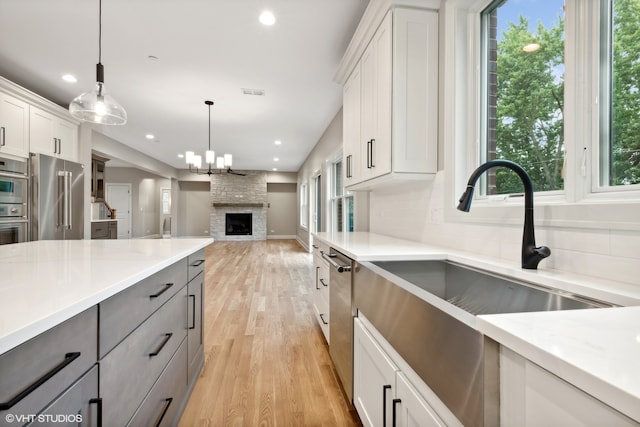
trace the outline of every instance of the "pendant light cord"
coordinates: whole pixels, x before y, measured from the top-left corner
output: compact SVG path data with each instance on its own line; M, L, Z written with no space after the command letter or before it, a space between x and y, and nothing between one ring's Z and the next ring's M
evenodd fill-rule
M102 0L99 0L99 63L101 63L101 53L102 35Z

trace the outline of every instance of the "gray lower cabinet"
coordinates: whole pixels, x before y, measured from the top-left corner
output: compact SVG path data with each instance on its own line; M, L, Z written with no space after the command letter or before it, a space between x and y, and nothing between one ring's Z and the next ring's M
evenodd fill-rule
M184 285L177 293L99 362L101 375L100 386L100 395L103 400L103 418L109 425L123 426L128 423L187 335L187 289ZM186 384L186 374L184 378Z
M187 344L185 339L182 343L157 381L127 426L131 427L148 425L155 426L168 426L175 425L180 414L177 412L180 408L182 398L185 394L187 389Z
M187 258L184 258L123 291L100 303L99 357L102 358L180 290L186 285L188 272L187 265Z
M187 286L188 292L188 335L187 339L188 345L188 377L190 382L195 381L204 363L204 342L203 319L204 274L202 272L189 282Z
M101 425L99 419L102 401L94 396L98 396L98 366L94 365L89 372L88 372L63 394L59 397L30 423L26 424L30 427L49 426L88 427Z
M0 426L30 425L83 426L169 426L176 425L204 361L203 348L204 251L198 251L30 340L0 355Z
M29 418L42 412L58 396L62 394L95 365L97 357L97 328L98 316L96 307L92 307L0 356L0 425L5 426L23 425L34 420ZM96 389L92 394L86 395L87 399L98 398Z

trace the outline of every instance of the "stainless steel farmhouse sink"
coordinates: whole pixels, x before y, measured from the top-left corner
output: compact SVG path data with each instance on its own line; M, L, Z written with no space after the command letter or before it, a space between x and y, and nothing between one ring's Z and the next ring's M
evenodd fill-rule
M609 305L577 295L565 293L536 285L522 283L481 271L444 261L385 261L387 262L372 262L382 269L474 315L579 309L604 307Z
M476 315L537 311L596 308L610 305L582 297L511 280L507 278L444 261L386 261L356 263L353 273L353 305L359 316L366 317L459 420L466 426L499 426L499 345L475 329Z

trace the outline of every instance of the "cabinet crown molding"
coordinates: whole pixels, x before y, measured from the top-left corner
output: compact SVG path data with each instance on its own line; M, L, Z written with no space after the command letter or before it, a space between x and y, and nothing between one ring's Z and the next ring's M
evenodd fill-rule
M334 81L344 86L351 72L359 60L373 36L375 32L389 10L398 7L439 10L440 0L371 0L364 13L359 23L340 63L337 71L334 77Z

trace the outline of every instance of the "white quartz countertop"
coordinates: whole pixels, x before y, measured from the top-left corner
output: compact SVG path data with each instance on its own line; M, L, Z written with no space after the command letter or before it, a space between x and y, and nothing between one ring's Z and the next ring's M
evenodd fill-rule
M412 260L446 260L523 281L629 307L505 314L482 315L473 319L461 318L452 310L453 315L493 339L637 421L640 421L640 317L640 286L547 270L522 270L518 264L462 252L364 232L350 233L317 233L316 238L357 261ZM404 288L416 287L409 291L426 300L438 304L437 298L423 297L425 291L401 279L398 285Z
M188 239L150 239L39 241L0 246L0 354L32 338L181 259L209 245L214 240L209 238Z

